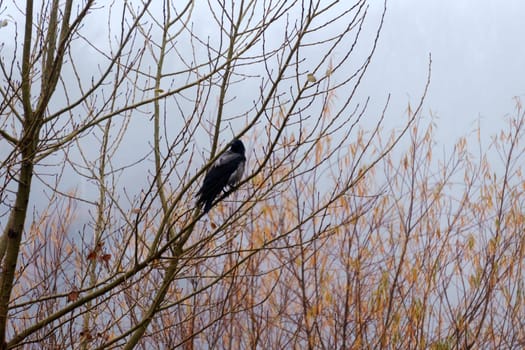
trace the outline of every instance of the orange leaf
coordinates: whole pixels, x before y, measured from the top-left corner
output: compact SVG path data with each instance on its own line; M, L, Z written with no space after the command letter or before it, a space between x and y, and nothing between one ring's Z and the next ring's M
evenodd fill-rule
M79 297L80 292L77 290L72 290L67 296L67 300L68 302L72 302L76 301Z
M103 254L99 259L100 261L105 263L106 268L109 269L109 262L111 258L111 254Z
M95 250L91 251L87 256L88 261L89 260L93 260L96 259L97 255L97 252Z

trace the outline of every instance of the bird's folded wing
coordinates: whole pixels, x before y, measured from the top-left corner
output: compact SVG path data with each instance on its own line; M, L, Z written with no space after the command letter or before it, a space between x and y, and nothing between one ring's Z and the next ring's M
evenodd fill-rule
M242 155L234 154L230 157L228 157L227 161L218 164L217 162L214 164L207 174L203 183L203 187L213 187L214 185L218 185L222 187L226 186L230 177L239 167L244 162L244 158Z

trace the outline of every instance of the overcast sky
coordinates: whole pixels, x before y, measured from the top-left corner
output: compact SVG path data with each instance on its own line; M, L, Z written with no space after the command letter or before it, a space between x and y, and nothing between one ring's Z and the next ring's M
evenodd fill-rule
M480 118L482 127L489 134L504 127L503 118L514 110L513 96L525 97L525 0L491 0L390 0L387 5L386 21L379 46L371 68L363 86L368 95L379 97L392 92L392 115L399 114L401 108L405 108L408 101L415 103L420 94L425 81L429 52L433 60L431 85L425 108L427 116L429 109L438 116L438 136L440 141L449 142L473 129ZM372 9L377 12L381 10L382 2L372 2Z
M368 73L362 84L362 95L371 97L380 109L388 93L392 93L391 106L389 117L400 118L409 101L415 104L420 95L426 79L428 53L432 54L433 61L431 86L425 107L426 115L430 110L439 117L438 138L453 140L471 130L479 119L492 130L501 128L504 115L514 112L513 96L525 97L525 0L388 0L386 18L380 42ZM383 0L369 1L371 21L377 20L383 7ZM6 27L0 33L7 35ZM17 11L7 11L12 15ZM1 41L8 45L9 41Z
M388 93L392 95L388 116L389 122L406 121L406 103L416 104L426 81L428 54L432 54L432 79L423 114L428 116L431 112L438 117L437 138L443 145L452 145L458 137L469 134L481 120L483 135L488 136L505 127L504 116L514 112L513 96L521 96L525 100L525 0L388 0L385 23L378 47L367 75L362 82L361 97L371 96L371 109L381 110ZM370 4L371 21L377 20L382 10L383 1L373 0ZM0 35L8 35L6 30L12 28L2 28ZM18 25L22 29L22 18L16 18ZM8 45L12 42L4 38L0 41Z

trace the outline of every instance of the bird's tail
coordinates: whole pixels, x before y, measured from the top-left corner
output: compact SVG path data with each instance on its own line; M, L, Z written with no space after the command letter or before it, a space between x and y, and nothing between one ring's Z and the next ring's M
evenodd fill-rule
M199 194L198 192L195 197L197 198L196 207L201 208L202 208L204 214L208 213L212 207L213 201L207 200L205 198L204 199L202 194L199 190Z
M207 201L205 204L203 209L203 213L207 214L210 210L212 207L212 201Z

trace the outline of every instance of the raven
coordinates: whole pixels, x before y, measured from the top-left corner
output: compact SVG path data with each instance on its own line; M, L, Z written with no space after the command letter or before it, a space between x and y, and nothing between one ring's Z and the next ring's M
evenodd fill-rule
M196 205L200 206L204 205L203 213L207 213L211 208L216 197L228 186L233 191L235 184L239 182L243 174L246 160L245 153L245 148L243 144L238 138L232 141L229 150L222 154L210 168L206 175L202 186L197 195L198 199Z

